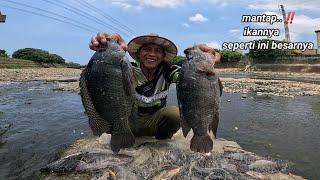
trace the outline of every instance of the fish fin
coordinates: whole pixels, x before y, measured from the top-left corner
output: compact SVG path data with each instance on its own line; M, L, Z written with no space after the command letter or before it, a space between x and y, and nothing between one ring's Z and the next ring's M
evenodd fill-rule
M182 114L183 110L182 107L182 103L180 102L181 98L179 94L179 93L177 93L178 104L179 106L180 120L181 118L180 123L182 131L184 137L188 137L187 136L191 128L188 124L183 117L183 112ZM177 85L177 92L180 92L179 91L179 85Z
M111 143L110 141L111 146L111 150L116 153L117 153L123 148L128 148L133 146L135 142L135 138L132 132L130 131L127 133L112 134L111 139Z
M181 120L181 126L184 137L186 137L191 129L191 128L183 119L182 121L183 117Z
M201 136L194 134L194 135L191 140L190 149L193 151L203 153L208 153L212 151L213 146L213 142L209 135Z
M223 86L221 81L219 77L218 80L220 92L220 97L222 94L223 90Z
M187 136L191 128L188 124L183 117L183 113L181 112L183 112L182 105L179 100L179 96L177 92L178 102L180 115L180 119L181 119L180 123L182 130L184 138L185 137Z
M214 116L210 124L209 125L208 130L209 128L209 133L211 130L216 139L217 135L217 131L219 122L219 109L215 109Z
M86 83L86 79L85 77L88 70L86 68L81 72L79 83L81 100L88 118L89 125L92 131L95 136L99 136L103 133L111 133L111 123L101 117L99 113L96 110L93 103L88 90Z

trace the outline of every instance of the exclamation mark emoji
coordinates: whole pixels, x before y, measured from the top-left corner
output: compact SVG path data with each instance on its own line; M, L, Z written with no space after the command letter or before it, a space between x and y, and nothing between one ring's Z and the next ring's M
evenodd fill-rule
M287 19L286 19L288 23L292 24L293 18L294 20L295 12L290 12L292 11L288 12L288 14Z

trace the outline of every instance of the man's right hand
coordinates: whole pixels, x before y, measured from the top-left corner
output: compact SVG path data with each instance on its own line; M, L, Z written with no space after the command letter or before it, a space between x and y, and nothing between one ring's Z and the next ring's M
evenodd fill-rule
M113 40L117 42L124 51L127 51L127 45L120 35L116 33L113 33L107 34L103 32L99 32L95 37L94 35L91 39L91 43L90 41L89 46L90 49L95 51L99 48L101 44L106 44L108 41Z

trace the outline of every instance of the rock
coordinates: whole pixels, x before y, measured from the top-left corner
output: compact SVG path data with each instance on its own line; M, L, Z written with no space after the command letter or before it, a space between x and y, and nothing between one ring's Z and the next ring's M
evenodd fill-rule
M249 169L252 170L258 171L261 172L271 172L276 171L277 165L276 163L271 161L265 160L258 160L253 163L249 165Z
M247 175L255 179L260 180L270 180L270 176L269 178L268 176L258 172L253 171L249 171L245 173L247 174Z
M239 152L243 151L241 148L229 146L224 146L223 148L224 152Z
M213 143L214 145L212 153L206 154L196 153L190 150L190 140L194 134L190 133L185 139L180 130L169 140L157 140L152 137L143 137L137 138L134 147L120 150L119 154L113 154L109 147L110 138L110 134L104 134L98 138L91 138L78 140L63 153L63 157L54 164L55 169L66 169L63 165L68 165L67 170L69 171L62 174L57 172L53 172L48 169L50 173L46 175L45 179L137 179L152 179L156 180L165 179L247 179L248 175L245 174L249 169L245 159L252 159L253 169L259 167L259 161L251 157L257 157L252 153L242 150L240 146L235 142L222 139L214 139ZM98 159L89 160L82 157L88 157L88 153L94 154ZM66 156L70 159L70 155L75 155L82 158L71 158L73 161L66 160ZM129 163L125 162L129 159L133 159ZM234 159L240 159L244 161L238 161ZM237 152L229 154L233 151ZM77 168L72 168L73 165Z
M159 180L170 179L179 173L181 169L181 167L175 167L173 168L169 168L162 171L157 174L159 175L155 175L152 179L153 180Z
M284 174L280 172L279 173L271 174L266 175L268 176L270 180L305 180L305 179L299 176L298 176L291 174Z
M110 141L111 140L111 136L105 133L104 133L98 138L98 142L103 145L107 145Z
M227 161L223 161L221 164L221 165L223 169L228 169L226 170L237 172L237 168L236 165L232 164L231 164Z

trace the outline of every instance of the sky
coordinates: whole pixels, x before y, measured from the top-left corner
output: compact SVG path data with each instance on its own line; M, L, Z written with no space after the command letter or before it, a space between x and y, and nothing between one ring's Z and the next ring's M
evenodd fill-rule
M0 23L0 49L5 49L10 56L14 51L23 48L39 48L59 55L69 61L86 64L94 52L88 46L91 37L100 31L108 33L117 32L128 42L134 37L151 33L156 33L173 41L178 46L178 54L182 56L184 48L200 43L205 43L214 48L220 48L223 42L244 42L263 37L243 37L243 29L247 26L254 28L279 28L280 36L274 38L284 40L284 28L283 23L276 23L272 25L265 23L245 23L241 22L242 15L276 14L281 19L282 15L279 9L279 4L283 4L287 13L292 10L296 13L293 22L289 26L291 41L310 42L316 43L315 30L320 30L320 5L319 0L282 0L278 1L270 0L187 0L39 0L35 1L27 0L0 0L0 13L7 15L6 23ZM41 16L19 11L22 10L27 11L60 19L69 23L65 23ZM75 26L70 25L70 20ZM92 8L94 5L98 10Z

